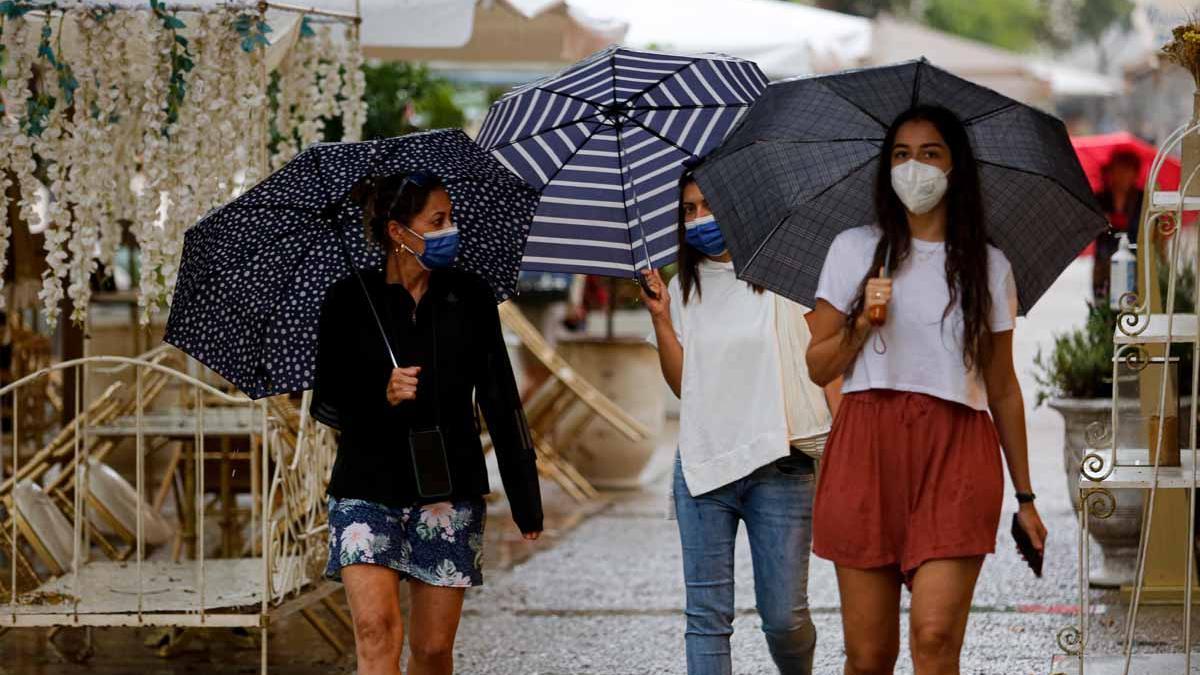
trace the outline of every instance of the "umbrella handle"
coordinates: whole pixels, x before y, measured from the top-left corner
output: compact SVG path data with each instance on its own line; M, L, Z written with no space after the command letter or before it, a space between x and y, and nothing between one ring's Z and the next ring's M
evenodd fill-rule
M643 275L637 273L636 278L644 293L651 299L658 299L658 296L651 288Z
M886 305L879 305L868 308L867 315L868 322L875 327L883 326L887 321L888 311ZM888 278L890 274L891 248L889 243L886 249L883 267L880 271L880 278Z

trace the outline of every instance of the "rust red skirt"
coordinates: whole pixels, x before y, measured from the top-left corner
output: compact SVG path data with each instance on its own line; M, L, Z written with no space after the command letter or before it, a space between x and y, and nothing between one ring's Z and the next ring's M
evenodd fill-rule
M840 565L860 569L896 567L909 583L918 566L931 560L985 555L994 551L1003 498L1003 472L997 432L988 413L923 394L884 390L850 393L844 397L824 451L814 506L812 547L814 554Z

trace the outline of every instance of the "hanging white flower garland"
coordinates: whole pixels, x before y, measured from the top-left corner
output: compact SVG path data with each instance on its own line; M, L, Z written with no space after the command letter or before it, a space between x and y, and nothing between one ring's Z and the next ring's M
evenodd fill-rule
M95 214L99 221L98 262L111 272L116 264L116 255L122 240L122 221L130 219L132 196L131 182L134 167L122 159L127 156L122 149L128 145L121 111L128 108L123 80L116 80L124 71L123 17L100 18L90 13L91 18L81 23L82 31L91 46L91 53L96 62L91 81L82 81L88 101L84 126L90 137L88 143L95 162L86 177L88 191L95 193L97 200Z
M265 56L265 26L257 14L234 14L225 8L173 18L161 5L152 11L129 11L85 2L69 5L60 2L48 25L43 5L33 21L19 15L5 18L0 37L5 52L0 75L0 95L6 108L0 118L0 275L3 271L12 230L7 217L9 178L14 175L20 196L20 219L44 232L47 267L39 294L47 320L56 322L64 299L72 300L72 320L83 321L91 294L91 280L101 265L111 271L127 224L138 245L140 319L147 323L173 293L186 228L208 211L251 186L308 145L324 138L326 120L341 116L346 141L360 138L365 112L362 57L354 27L340 41L328 24L313 30L306 20L303 34L279 70L276 112L270 112ZM78 54L71 58L61 52L59 31L64 22L73 24ZM268 154L271 124L284 139ZM45 218L39 215L38 205L47 191L50 195ZM51 60L37 47L44 39L55 51ZM28 88L34 71L38 73L36 93Z
M361 141L367 115L367 106L365 98L366 85L363 67L364 63L363 53L359 39L359 26L348 27L346 38L339 43L342 50L337 59L343 66L344 73L340 92L343 127L343 141Z
M10 172L15 176L22 192L29 186L21 177L32 175L36 168L33 158L31 143L20 128L21 120L25 112L25 102L29 95L26 76L32 58L28 22L21 17L4 20L0 43L5 56L0 73L0 82L4 82L0 94L0 103L4 108L4 114L0 116L0 253L0 290L3 290L3 275L7 262L7 251L12 233L8 218L8 191L11 186ZM21 205L34 203L22 193ZM4 306L6 294L0 292L0 307ZM23 218L30 212L28 208L23 208Z

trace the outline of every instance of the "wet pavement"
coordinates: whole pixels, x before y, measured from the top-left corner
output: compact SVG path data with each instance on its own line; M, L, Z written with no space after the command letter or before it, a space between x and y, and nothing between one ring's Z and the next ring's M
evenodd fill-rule
M683 586L676 524L665 519L667 477L674 441L669 432L647 470L644 490L607 494L605 501L580 507L553 488L547 488L548 534L534 547L524 544L499 505L490 514L487 585L469 593L456 651L457 672L474 675L533 675L683 673ZM1091 263L1073 264L1032 314L1018 324L1016 358L1029 409L1030 451L1035 492L1050 535L1043 579L1036 579L1015 552L1007 528L1016 501L1007 497L996 554L988 558L976 591L962 662L962 672L994 674L1049 673L1058 631L1074 623L1077 604L1077 530L1063 471L1061 418L1048 408L1033 409L1034 387L1030 371L1038 344L1049 344L1052 332L1083 323ZM227 631L196 641L176 659L162 660L140 644L147 631L96 631L96 655L87 666L72 665L45 648L40 632L9 633L0 640L0 674L256 673L259 653L251 644L238 644ZM337 656L302 619L293 618L272 628L270 646L273 673L354 673L353 662ZM744 532L737 553L737 615L733 640L735 674L774 673L753 605L753 579ZM841 673L843 655L837 592L831 564L814 558L810 575L810 602L819 633L816 673ZM1116 591L1093 591L1092 652L1119 654L1127 610ZM1141 610L1138 651L1178 651L1181 647L1180 607L1154 607ZM903 646L897 673L911 673L907 646ZM907 642L906 614L902 619L902 642ZM637 332L635 316L626 330ZM1192 630L1200 635L1200 620Z
M471 597L457 646L460 673L612 674L683 673L683 586L676 524L664 519L671 445L665 442L654 462L658 475L642 492L614 495L612 505L583 524L558 546L527 561ZM1009 490L995 555L989 557L977 587L961 666L962 672L994 674L1049 673L1058 631L1075 623L1078 600L1077 525L1067 494L1062 455L1062 422L1055 411L1033 408L1035 389L1031 371L1038 344L1049 344L1053 332L1083 323L1090 280L1090 261L1075 263L1018 328L1015 355L1027 402L1033 482L1042 515L1050 531L1043 579L1036 579L1016 552L1007 529L1015 503ZM748 547L743 531L737 555L737 618L732 639L735 674L774 673L753 605L753 580ZM832 564L814 558L810 574L810 603L819 632L816 673L841 673L843 655L837 592ZM1116 591L1091 592L1094 614L1090 652L1119 653L1127 609ZM1139 619L1138 651L1173 651L1181 649L1181 608L1144 608ZM907 644L903 644L897 673L911 673ZM902 642L907 643L906 614L901 625Z

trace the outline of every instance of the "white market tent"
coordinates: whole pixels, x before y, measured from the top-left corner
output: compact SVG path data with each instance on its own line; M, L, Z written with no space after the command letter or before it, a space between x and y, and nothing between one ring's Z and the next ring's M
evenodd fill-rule
M558 69L622 39L625 31L625 23L601 18L585 19L561 0L403 0L399 2L364 0L362 35L364 54L369 58L425 62L438 71L491 73L490 78L526 80ZM328 4L343 3L347 0L325 0Z
M820 72L827 72L854 66L867 56L871 46L871 22L864 18L776 0L691 0L685 4L669 0L566 0L572 12L594 19L605 18L627 22L629 29L622 44L632 47L684 53L719 52L755 61L769 78L777 79ZM526 3L539 0L518 0Z
M614 42L635 48L687 53L720 52L755 61L772 80L869 65L877 65L927 56L941 67L1029 103L1044 106L1065 97L1118 95L1123 89L1122 81L1089 70L1019 54L887 16L874 20L776 0L644 0L362 0L364 53L369 57L423 61L442 71L503 73L515 81L554 71ZM352 0L323 0L322 5L342 10L353 9Z
M526 72L525 78L554 71L613 43L639 48L689 53L718 52L753 60L773 79L853 67L868 54L872 23L867 19L776 0L690 0L685 4L672 0L453 0L433 13L427 6L433 0L403 0L393 3L365 0L362 5L364 54L373 58L422 61L441 71L491 71ZM323 4L345 10L349 0L324 0ZM430 35L444 36L435 42Z

